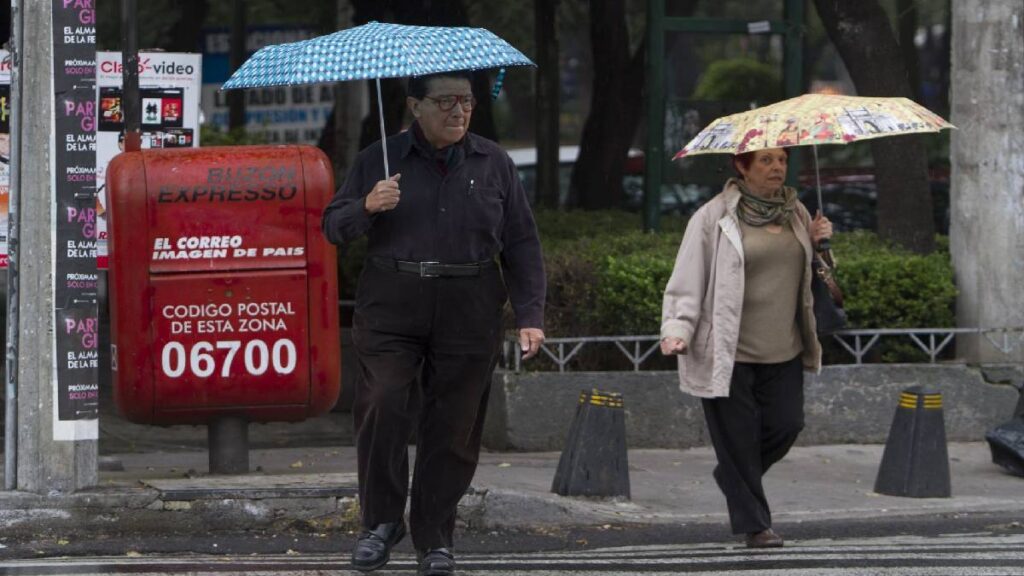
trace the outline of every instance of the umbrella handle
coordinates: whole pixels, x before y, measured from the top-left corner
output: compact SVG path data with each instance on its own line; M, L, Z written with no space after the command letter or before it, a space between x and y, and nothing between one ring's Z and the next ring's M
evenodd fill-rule
M380 78L375 78L378 103L378 105L380 128L383 156L385 176L385 180L390 178L385 127L384 118Z
M815 168L818 209L824 216L824 209L822 199L820 180L820 176L819 163L817 149L817 144L812 145Z
M824 214L820 181L820 173L817 149L817 144L812 145L815 168L818 210L823 216ZM818 251L821 252L828 253L831 249L829 239L824 239L818 242Z

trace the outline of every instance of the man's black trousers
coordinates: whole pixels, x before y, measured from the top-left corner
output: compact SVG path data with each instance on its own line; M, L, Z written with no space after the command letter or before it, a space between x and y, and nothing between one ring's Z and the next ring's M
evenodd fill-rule
M497 267L482 268L479 276L432 278L381 269L368 261L359 282L353 325L353 339L358 355L360 375L354 397L354 418L357 446L360 501L364 528L382 523L402 521L409 487L408 445L416 425L417 444L410 503L410 531L417 550L451 546L457 505L470 484L477 465L488 393L502 337L502 310L508 295Z
M718 461L714 476L727 501L733 534L758 532L771 527L771 514L762 484L762 477L769 468L784 457L804 426L802 364L799 356L789 361L775 364L735 363L728 397L706 398L702 402L711 439Z

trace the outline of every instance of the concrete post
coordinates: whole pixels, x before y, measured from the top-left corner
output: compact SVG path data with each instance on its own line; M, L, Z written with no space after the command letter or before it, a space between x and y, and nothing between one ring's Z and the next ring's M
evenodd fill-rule
M54 69L54 7L61 4L52 0L26 0L23 4L25 42L20 72L24 83L23 93L31 100L24 108L20 149L22 156L21 199L20 343L18 353L18 406L19 410L17 484L19 490L48 494L70 492L97 483L97 443L95 437L96 420L76 421L70 429L72 436L87 439L57 440L57 399L54 386L59 358L55 358L55 293L56 279L62 271L53 269L57 260L55 158L63 136L56 136Z
M1024 203L1021 199L1024 194L1024 15L1024 3L1019 0L987 0L983 2L952 2L952 70L951 121L960 129L952 132L951 217L951 249L959 295L957 306L958 325L969 327L1024 327ZM1021 362L1024 358L1024 343L1018 340L1009 357L1001 353L982 337L972 336L958 340L958 353L973 362Z

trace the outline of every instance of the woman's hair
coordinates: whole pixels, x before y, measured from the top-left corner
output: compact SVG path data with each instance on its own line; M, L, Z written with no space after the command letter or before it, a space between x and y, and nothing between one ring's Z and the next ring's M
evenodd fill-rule
M413 76L408 79L407 90L407 95L421 101L426 96L428 88L429 81L436 78L451 78L468 80L472 85L473 76L472 71L453 71L421 76Z
M743 177L742 172L738 169L741 165L744 170L748 170L753 162L755 156L758 151L751 151L738 154L732 156L732 164L734 169L739 177ZM782 149L786 154L788 159L788 150Z

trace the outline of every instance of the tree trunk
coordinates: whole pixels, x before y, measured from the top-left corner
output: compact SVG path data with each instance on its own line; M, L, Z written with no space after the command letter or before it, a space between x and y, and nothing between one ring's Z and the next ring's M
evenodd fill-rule
M535 39L537 48L536 59L538 67L535 78L536 136L537 161L536 166L536 204L555 209L560 201L559 160L560 131L559 126L559 44L556 19L559 0L534 0L535 18Z
M622 204L624 193L622 186L626 157L640 118L645 72L646 40L633 55L629 55L629 38L625 20L625 0L590 0L590 30L594 71L591 108L582 131L579 156L573 170L570 189L571 202L586 209L600 209L618 207Z
M915 41L918 25L918 17L917 0L897 0L899 44L903 54L912 96L915 101L921 103L921 85L918 52Z
M339 82L334 85L335 102L317 144L331 159L336 181L341 182L347 173L360 149L359 145L363 118L366 114L363 94L364 84L356 82ZM337 31L353 27L353 11L350 0L336 0L336 7L334 19Z
M590 0L590 25L594 75L590 110L582 132L579 156L574 166L570 188L570 204L588 209L615 208L622 206L624 192L622 185L627 155L643 112L644 90L646 79L646 64L647 40L641 43L633 55L629 54L629 40L625 17L624 0ZM690 17L695 11L699 0L674 0L666 4L666 15L672 17ZM674 42L680 39L681 35L667 35L665 42L666 53L672 53Z
M876 0L813 0L827 32L847 67L859 94L863 96L893 96L912 97L904 58L884 10ZM876 174L878 231L880 236L918 253L927 253L934 250L935 227L928 179L926 150L919 135L871 139Z
M940 73L939 88L939 110L950 115L951 108L950 103L952 59L952 15L953 9L952 4L952 0L948 0L947 9L947 15L940 53L941 57L939 61L938 68Z

